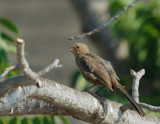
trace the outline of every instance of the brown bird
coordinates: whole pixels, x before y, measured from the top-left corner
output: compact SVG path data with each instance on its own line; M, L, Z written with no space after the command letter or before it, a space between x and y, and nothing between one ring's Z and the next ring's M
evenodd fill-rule
M96 55L92 53L89 53L89 49L88 48L85 44L81 43L76 43L71 48L67 49L72 52L75 57L75 60L78 67L81 73L86 80L94 85L88 88L87 90L97 85L101 85L102 87L100 90L104 87L106 87L112 91L114 91L114 88L119 88L120 90L126 97L137 111L141 116L144 116L145 114L141 108L140 108L136 102L129 94L124 87L118 81L119 79L110 62L103 59Z

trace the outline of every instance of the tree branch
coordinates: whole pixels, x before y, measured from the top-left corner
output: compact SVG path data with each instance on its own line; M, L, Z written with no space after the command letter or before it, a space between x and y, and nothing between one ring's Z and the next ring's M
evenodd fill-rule
M8 93L9 90L16 88L20 86L25 86L32 85L33 84L31 80L30 81L26 79L27 78L23 75L17 75L19 76L12 77L0 83L0 98L4 97L6 93ZM0 100L2 103L3 101Z
M17 38L17 59L19 66L19 70L23 72L23 74L29 79L34 80L39 76L37 74L30 69L29 65L24 56L24 50L25 44L23 39ZM35 82L37 83L36 80Z
M19 64L16 66L12 66L7 69L6 70L8 71L4 71L4 73L0 76L3 77L10 71L14 69L16 69L22 71L25 75L26 76L22 75L16 76L8 79L0 83L0 90L1 88L0 93L0 102L3 102L2 96L3 98L5 94L10 90L16 88L20 86L23 86L34 85L32 84L36 85L38 84L35 84L35 83L38 78L37 74L31 70L24 56L24 40L19 38L17 38L17 59ZM59 61L57 58L56 60L44 69L38 72L38 73L40 76L50 71L50 70L62 67L62 65L58 65ZM29 78L26 78L27 77Z
M160 112L160 107L158 107L146 104L147 103L140 103L139 100L139 91L138 91L140 80L145 73L145 71L146 70L142 69L138 72L135 72L135 71L131 69L130 71L130 75L131 74L133 78L132 89L132 96L135 101L143 108L147 109L154 112ZM125 111L133 106L129 103L128 103L126 104L122 106L121 105L121 110L124 111Z
M142 69L138 72L136 73L134 70L130 69L130 74L131 74L133 78L132 89L132 95L133 99L137 102L139 102L139 92L138 87L139 89L139 84L141 77L145 74L145 70L143 69Z
M140 0L134 0L132 3L127 6L123 8L124 9L120 11L117 15L113 17L108 21L99 27L96 28L91 31L87 32L88 33L83 33L83 34L70 37L69 37L66 39L73 40L77 39L78 40L85 37L85 36L89 36L101 31L108 26L114 21L117 19L126 11L131 7L133 7L135 3L136 3Z
M139 102L138 105L141 106L141 107L154 112L160 112L160 107L158 106L154 106L144 103ZM129 103L126 104L123 105L123 107L122 105L120 109L124 112L128 109L132 107L133 106Z
M38 72L38 76L39 74L40 76L44 75L50 71L56 69L57 68L61 68L62 66L63 65L58 65L59 61L59 59L55 59L52 63L42 70Z
M16 107L18 102L20 107L23 103L20 104L19 102L29 98L29 97L33 98L37 100L41 100L54 106L55 106L61 110L58 110L58 114L63 115L68 115L87 122L93 123L97 123L102 124L115 122L120 123L126 122L135 123L133 122L142 123L150 123L154 121L160 121L159 119L148 115L144 117L139 116L137 112L129 110L124 113L121 112L119 108L121 104L108 100L101 98L97 96L93 96L85 92L78 91L58 83L42 78L39 80L42 81L43 85L41 88L38 88L32 85L32 86L21 87L9 93L6 98L6 102L2 104L0 104L0 110L3 111L9 111L8 115L14 113L16 113L16 115L20 115L25 114L28 112L28 114L34 114L38 113L38 110L34 109L35 110L31 109L36 107L35 106L31 106L31 108L25 108L21 107L17 109L15 109L15 105ZM49 112L46 114L54 114L54 112L50 113ZM40 113L44 114L44 110L40 112ZM7 114L6 112L5 115Z
M16 66L11 66L5 69L1 76L0 77L0 82L3 81L10 71L16 70L18 68L17 64Z

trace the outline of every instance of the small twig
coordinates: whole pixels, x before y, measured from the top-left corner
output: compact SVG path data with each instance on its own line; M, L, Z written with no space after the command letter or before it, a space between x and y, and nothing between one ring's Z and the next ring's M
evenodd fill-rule
M108 21L99 27L92 30L92 31L85 33L83 33L83 34L70 37L69 37L66 39L72 40L77 39L77 40L82 38L86 36L89 36L98 32L99 32L108 26L114 21L118 18L126 11L131 7L133 7L135 3L139 1L140 0L134 0L132 3L127 6L123 8L124 9L120 11L117 15L113 17Z
M148 110L155 112L160 112L160 107L158 106L154 106L144 103L138 102L140 103L137 103L139 106ZM124 112L128 109L132 107L133 106L129 103L128 103L124 105L119 108Z
M37 73L41 76L44 75L50 71L55 69L58 68L62 67L62 65L59 65L59 59L55 59L52 63L42 70Z
M16 70L18 67L18 65L14 65L16 66L11 66L5 69L1 76L0 77L0 82L3 81L10 71Z
M132 97L138 104L139 102L139 92L138 87L139 89L139 84L141 77L145 74L145 70L143 69L142 69L138 72L133 71L135 70L130 69L130 74L131 74L133 78L132 87ZM125 111L131 107L133 106L129 103L128 103L126 104L122 106L121 105L121 110L124 111Z
M160 112L160 107L158 106L154 106L144 103L138 103L141 107L149 110L155 112Z
M131 74L133 78L132 89L132 95L133 99L137 102L139 102L139 92L138 87L139 89L139 84L141 77L145 74L145 70L143 69L142 69L138 72L136 73L134 70L130 69L130 74Z

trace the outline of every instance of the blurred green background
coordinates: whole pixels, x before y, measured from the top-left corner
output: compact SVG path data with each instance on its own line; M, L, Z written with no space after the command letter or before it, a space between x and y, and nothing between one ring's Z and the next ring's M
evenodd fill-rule
M123 44L127 44L127 49L126 47L128 53L126 58L129 64L129 67L137 71L143 68L147 71L145 75L141 80L140 87L140 101L153 105L158 106L160 105L160 75L159 77L160 69L160 34L159 36L160 30L160 1L156 0L148 1L144 3L144 1L139 1L133 8L128 10L119 18L114 22L113 22L109 28L112 33L112 37L118 37L119 45ZM19 34L18 28L11 20L4 18L0 18L0 27L1 25L0 32L0 73L2 73L4 69L10 65L7 55L9 51L15 54L15 39ZM42 123L49 124L55 124L54 116L40 116L27 118L25 117L22 118L17 116L12 118L4 117L0 117L0 124L21 124L19 123L26 124ZM131 1L126 0L120 1L122 0L109 0L109 12L111 18L118 13L124 6L128 5ZM89 86L89 85L80 74L76 69L71 78L71 86L75 88L80 90L84 89ZM117 89L114 93L109 92L104 88L100 93L100 95L112 100L123 103L126 103L127 101ZM129 74L118 74L120 78L122 84L126 86L128 91L130 91L132 79ZM58 116L65 124L69 123L66 118L62 117L63 116ZM9 72L8 77L15 76L19 72ZM160 114L147 111L146 112L156 116L160 118ZM99 87L96 88L91 91L95 92ZM3 29L7 29L6 33Z
M62 116L58 116L54 117L55 116L48 116L50 115L46 116L39 115L35 117L31 116L33 117L24 117L16 116L11 118L5 117L0 117L0 124L58 124L57 120L58 122L58 119L60 123L61 122L64 124L69 124L69 122L66 118Z

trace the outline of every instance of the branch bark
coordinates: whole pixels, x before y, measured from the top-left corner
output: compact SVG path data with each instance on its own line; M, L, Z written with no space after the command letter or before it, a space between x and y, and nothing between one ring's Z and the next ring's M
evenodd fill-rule
M37 100L32 98L28 98L23 100L22 100L12 105L12 107L7 107L6 106L5 111L2 109L0 109L0 116L8 116L23 115L28 115L32 114L31 115L35 114L50 115L66 115L67 113L68 112L64 110L52 105L48 103L46 103L40 100Z

